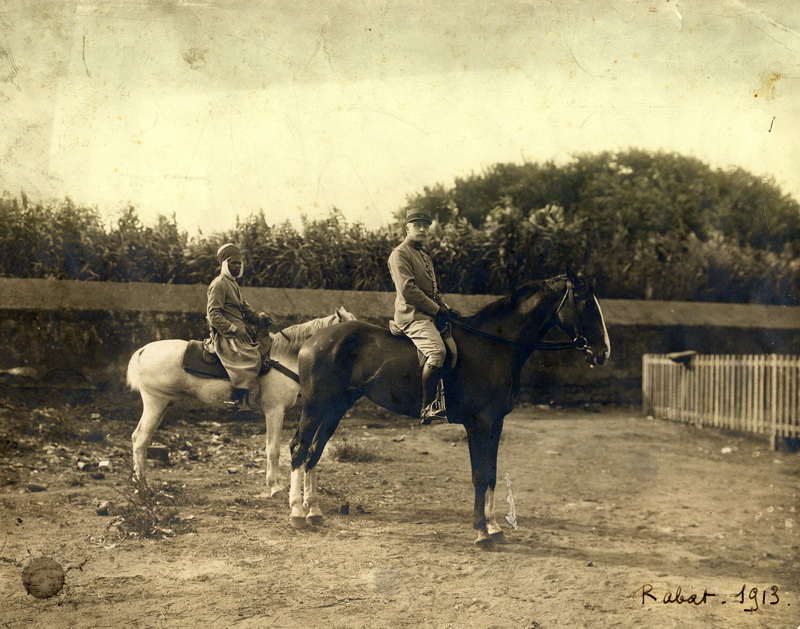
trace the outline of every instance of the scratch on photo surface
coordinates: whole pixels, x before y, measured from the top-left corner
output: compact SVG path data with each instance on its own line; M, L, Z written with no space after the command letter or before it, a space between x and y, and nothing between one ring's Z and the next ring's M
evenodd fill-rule
M795 41L800 40L800 33L778 22L762 12L756 9L751 9L746 3L742 3L742 7L766 22L772 27L792 36ZM792 52L800 52L800 47L796 48L792 48L783 41L760 26L755 26L764 34Z
M411 127L427 137L431 137L431 134L423 128L407 119L386 110L373 108L361 108L350 107L341 109L351 110L349 111L357 112L372 113L381 116L391 118Z
M234 139L233 120L234 115L233 110L233 104L229 105L228 119L229 135L231 148L235 162L238 164L240 163L236 149L236 143Z
M681 30L682 28L683 17L678 8L677 3L673 3L672 5L673 11L675 14L678 20L678 29Z
M82 59L87 77L91 78L91 74L88 68L86 60L86 36L87 35L83 34L82 41Z
M191 157L187 163L186 168L186 173L182 178L185 184L191 180L202 179L202 177L192 177L190 174L190 170L202 138L204 134L206 127L208 123L208 117L207 117L199 134L197 140L193 149Z
M783 42L769 33L764 29L760 27L756 28L766 36L787 49L788 50L795 53L800 52L800 49L792 48L788 46ZM788 31L791 32L793 31Z
M508 490L508 494L506 499L509 504L509 510L506 519L515 531L518 527L516 517L516 513L510 473L506 473L505 480Z
M794 35L800 39L800 33L774 20L768 16L757 10L753 9L752 12L759 16L773 26Z
M574 54L570 45L567 43L566 45L572 58L576 65L588 75L592 77L594 77L594 75L592 74L583 66L581 64L577 59Z
M19 71L19 68L14 59L10 46L6 37L3 34L0 38L0 80L10 83L13 83Z
M307 70L311 63L317 55L320 50L324 51L328 63L330 64L330 55L327 50L325 44L325 38L328 25L332 22L334 18L330 18L321 26L319 36L318 36L315 48L312 54L304 66L303 71Z
M380 24L375 20L370 12L368 7L364 0L361 0L361 4L368 19L374 26L377 33L383 38L383 33L381 29Z

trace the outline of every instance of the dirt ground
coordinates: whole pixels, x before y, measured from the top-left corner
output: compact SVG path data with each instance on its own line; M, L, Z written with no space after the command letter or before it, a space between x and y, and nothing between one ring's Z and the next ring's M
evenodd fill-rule
M505 526L509 541L492 554L475 549L471 527L472 492L466 443L461 426L417 426L413 419L357 411L343 421L321 463L320 483L326 522L321 528L297 531L288 526L288 501L264 498L264 425L256 414L225 415L190 407L173 407L156 438L168 447L169 462L150 461L151 496L135 492L130 483L130 437L140 409L133 397L109 397L82 407L56 403L29 409L8 400L0 409L0 512L3 524L0 549L1 627L394 627L513 628L596 627L800 627L799 454L770 450L766 440L652 420L631 409L524 407L508 416L500 453L497 504L501 520L510 512L506 477L511 480L517 527ZM21 576L32 559L43 556L56 560L66 572L63 589L49 598L28 595ZM289 419L283 435L281 477L288 484L288 444L296 419ZM364 463L333 459L336 452L375 458Z

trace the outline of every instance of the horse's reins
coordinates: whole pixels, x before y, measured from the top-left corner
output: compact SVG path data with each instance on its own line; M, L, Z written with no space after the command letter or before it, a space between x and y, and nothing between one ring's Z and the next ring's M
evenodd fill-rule
M298 374L283 365L277 361L273 359L269 358L263 362L268 365L272 368L293 380L294 381L299 384L300 380Z
M262 362L280 373L288 377L299 384L300 380L299 375L273 358L268 358ZM278 333L291 343L291 340L287 334L281 329Z
M574 324L575 338L571 341L541 341L537 343L530 343L507 339L472 327L452 317L449 321L466 331L480 337L512 345L518 345L536 350L547 351L558 351L570 349L585 349L588 343L582 333L578 320L575 307L574 285L571 281L567 281L565 292L553 317L557 317L568 299L574 315Z

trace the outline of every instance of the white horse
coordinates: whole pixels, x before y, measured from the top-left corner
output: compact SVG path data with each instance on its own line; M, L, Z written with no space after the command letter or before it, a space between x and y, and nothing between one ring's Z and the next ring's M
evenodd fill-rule
M131 389L140 393L143 404L143 412L132 437L134 475L144 482L147 450L168 406L184 398L194 398L207 404L223 408L222 401L228 399L232 390L228 379L204 378L189 374L182 367L182 361L188 342L184 340L171 339L151 342L133 354L128 365L127 382ZM292 377L274 367L260 378L261 397L260 402L266 421L266 452L267 464L266 479L270 497L287 497L286 492L278 482L278 464L282 429L285 411L296 403L300 387ZM296 375L298 353L304 342L318 330L343 321L355 320L357 318L343 308L337 308L334 314L292 326L273 334L269 333L272 341L269 357Z

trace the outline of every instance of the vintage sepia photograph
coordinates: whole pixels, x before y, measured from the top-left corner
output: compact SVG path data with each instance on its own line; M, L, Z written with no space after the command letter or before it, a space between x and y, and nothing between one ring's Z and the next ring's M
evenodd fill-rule
M573 0L288 2L284 0L0 0L0 543L0 629L267 627L514 629L681 627L763 629L800 628L800 12L791 0Z

